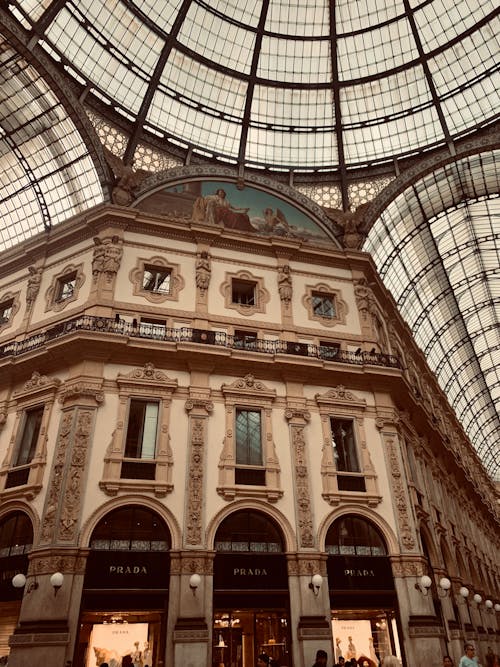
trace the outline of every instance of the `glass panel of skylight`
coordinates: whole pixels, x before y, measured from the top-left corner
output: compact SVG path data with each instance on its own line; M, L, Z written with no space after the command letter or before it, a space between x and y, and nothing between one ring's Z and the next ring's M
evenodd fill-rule
M311 83L328 84L332 79L330 51L330 40L295 40L274 38L263 36L262 45L257 72L257 77L272 80L299 83Z
M431 107L398 118L359 128L351 129L346 127L343 134L344 140L344 149L346 160L353 163L385 158L400 153L410 152L418 146L423 146L437 142L443 138L443 134L435 108Z
M200 147L228 155L237 155L241 124L231 122L196 109L191 106L167 96L157 89L150 107L148 118L148 122L161 122L165 130L174 136L179 137Z
M367 123L383 118L405 114L420 106L429 106L431 102L431 94L422 68L418 67L379 79L371 80L355 86L342 87L340 93L343 126L360 123Z
M88 35L83 36L78 23L64 10L59 13L56 23L53 23L48 33L51 40L55 42L64 55L73 61L74 65L91 81L113 98L122 103L125 107L134 112L138 112L146 87L146 82L133 72L121 62L122 55L118 57L101 44L97 42L94 36ZM85 37L82 41L77 44L74 40L75 35Z
M182 0L135 0L134 4L152 21L164 32L170 32L179 10L182 4ZM114 1L108 4L114 4L117 0ZM110 0L104 0L107 4Z
M214 11L231 18L235 21L240 23L243 25L248 25L253 27L257 27L259 21L262 4L258 2L243 2L240 0L211 0L209 4Z
M255 32L251 32L246 28L238 26L231 22L225 21L219 16L208 10L205 6L201 6L193 2L190 6L185 19L181 27L178 39L180 43L201 56L216 63L242 73L248 74L250 70L255 40Z
M238 119L242 119L247 89L247 83L206 66L177 51L173 51L165 67L160 80L160 88L163 94L174 95L192 106L199 106ZM165 118L162 124L169 126L169 119Z
M29 16L31 21L34 22L38 21L41 16L45 10L47 4L46 0L19 0L18 4L21 9Z
M493 117L497 113L499 106L500 74L495 72L488 78L480 81L461 92L456 92L452 98L442 100L441 104L451 133L457 133Z
M335 4L336 10L337 30L338 34L366 29L404 14L405 10L403 0L387 0L383 2L374 3L373 0L357 0L354 2L351 0L338 0Z
M468 0L458 0L452 4L446 0L434 0L429 3L423 3L421 7L415 10L414 15L419 35L425 52L428 52L452 40L457 36L461 34L481 20L490 12L494 11L496 5L490 0L485 0L484 2L472 3Z
M492 40L486 38L484 32L478 30L470 36L463 39L461 43L443 51L435 57L428 60L429 68L439 96L443 97L463 86L475 81L486 73L495 70L498 64L498 44L494 44ZM495 107L494 100L491 105ZM496 26L500 29L500 25Z
M379 74L410 62L418 58L418 51L408 22L405 18L388 25L361 33L343 37L338 39L338 65L340 81L346 81Z
M309 36L327 36L330 30L329 21L328 0L312 0L306 3L300 0L288 0L286 3L281 0L270 0L269 7L266 19L265 30L271 32L278 33L284 35Z
M332 128L334 124L332 91L328 89L300 89L267 87L256 85L254 90L251 119L253 123L261 123L288 128Z
M308 162L312 166L324 164L335 164L338 159L337 151L333 134L317 132L303 133L282 132L275 130L268 130L249 127L246 151L246 160L260 164L269 164L277 166L307 166Z

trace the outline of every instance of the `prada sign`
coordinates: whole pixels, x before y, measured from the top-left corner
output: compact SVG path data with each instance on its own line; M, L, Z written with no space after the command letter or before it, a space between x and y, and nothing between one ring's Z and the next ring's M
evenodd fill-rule
M214 565L214 589L219 590L276 590L288 590L288 583L286 559L282 554L232 554L217 554Z
M393 590L394 586L392 570L389 559L385 557L361 556L329 556L327 565L328 571L329 585L332 590Z
M115 589L164 589L168 588L170 559L168 552L124 552L102 551L91 551L88 557L84 588Z

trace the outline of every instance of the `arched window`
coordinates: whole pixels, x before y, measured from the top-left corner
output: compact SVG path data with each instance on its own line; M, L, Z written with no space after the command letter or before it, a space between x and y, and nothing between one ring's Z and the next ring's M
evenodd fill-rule
M92 533L90 544L91 550L132 551L168 551L171 545L170 536L167 528L161 518L151 510L135 505L118 508L109 513L101 520Z
M215 542L215 549L219 552L238 552L279 553L283 552L283 539L280 531L271 519L261 513L250 511L239 511L226 518L217 531Z
M6 558L26 554L31 550L33 542L33 529L31 521L28 516L21 512L12 512L4 517L0 522L0 558Z
M325 546L327 553L334 555L375 556L387 556L387 551L385 542L378 530L372 523L361 517L353 515L346 515L335 521L329 529L327 533Z

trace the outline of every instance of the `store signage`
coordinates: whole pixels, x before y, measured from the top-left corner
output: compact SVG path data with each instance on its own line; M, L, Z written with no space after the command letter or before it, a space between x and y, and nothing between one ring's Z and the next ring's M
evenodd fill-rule
M388 557L359 556L329 556L327 565L330 590L394 590L394 585L391 565Z
M281 554L216 554L214 566L214 587L219 590L241 589L245 590L270 590L287 589L288 585L286 558Z
M163 589L168 588L168 583L170 572L170 560L168 552L125 552L103 551L91 551L87 563L85 582L85 588L101 588L123 589L132 588Z

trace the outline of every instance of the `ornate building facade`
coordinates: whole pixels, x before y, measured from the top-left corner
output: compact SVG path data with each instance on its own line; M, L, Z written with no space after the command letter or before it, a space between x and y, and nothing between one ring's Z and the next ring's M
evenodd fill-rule
M250 667L264 651L284 667L307 667L321 647L333 658L354 656L375 665L386 655L395 653L406 667L438 666L445 652L459 658L464 640L474 640L482 657L489 648L500 652L500 520L495 490L367 254L357 249L356 226L342 248L324 211L285 186L275 190L263 179L242 185L225 170L204 175L186 170L133 196L124 181L115 186L115 204L100 205L2 253L0 267L0 652L12 667L116 665L137 664L164 667L205 665Z

